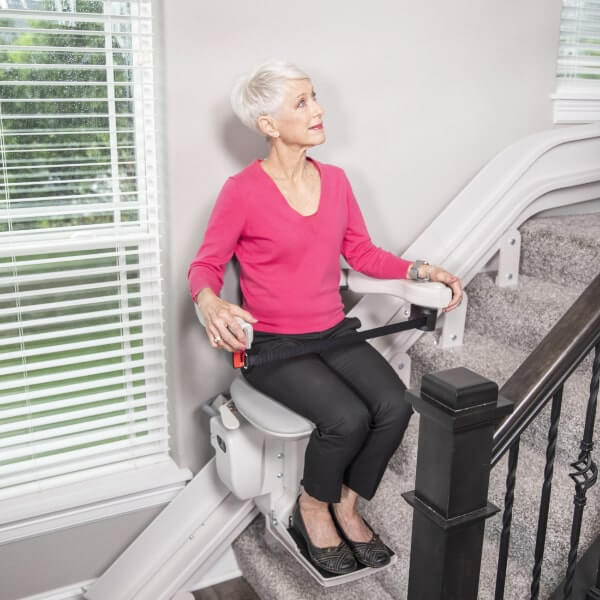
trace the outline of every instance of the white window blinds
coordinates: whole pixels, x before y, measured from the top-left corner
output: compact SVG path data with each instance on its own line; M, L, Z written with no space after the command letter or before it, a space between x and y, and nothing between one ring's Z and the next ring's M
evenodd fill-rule
M169 460L158 235L151 0L0 0L0 499L117 471Z
M557 66L557 89L554 95L555 122L563 123L584 121L588 122L600 119L600 0L563 0L560 28L560 42Z
M560 43L557 74L559 78L585 80L600 80L600 0L563 0L560 29Z

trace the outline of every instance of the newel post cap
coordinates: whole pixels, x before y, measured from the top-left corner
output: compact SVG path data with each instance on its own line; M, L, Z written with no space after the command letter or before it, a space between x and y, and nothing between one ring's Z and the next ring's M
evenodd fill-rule
M497 403L498 394L498 384L464 367L458 367L425 375L422 379L421 394L441 405L455 411L459 411L473 407Z

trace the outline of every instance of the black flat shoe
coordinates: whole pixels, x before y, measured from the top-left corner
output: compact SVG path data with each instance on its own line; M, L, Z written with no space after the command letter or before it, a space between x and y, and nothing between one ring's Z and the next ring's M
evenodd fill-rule
M364 522L373 534L372 539L368 542L356 542L349 539L337 519L331 502L328 506L334 522L338 530L340 535L350 548L358 562L365 566L375 568L382 567L386 565L390 562L392 553L390 549L384 544L365 519L363 518Z
M356 570L358 566L353 554L347 544L343 541L337 546L326 547L322 548L316 547L312 544L300 512L299 503L298 498L292 516L292 526L300 535L303 539L311 562L318 568L336 575L341 575L350 573Z

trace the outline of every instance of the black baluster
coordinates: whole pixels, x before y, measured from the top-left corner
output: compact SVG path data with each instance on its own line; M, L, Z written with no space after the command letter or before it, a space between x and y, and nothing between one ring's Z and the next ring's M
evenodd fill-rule
M600 379L600 344L597 344L595 350L595 357L592 370L592 377L590 387L590 403L593 397L594 406L596 403L599 389ZM600 563L598 567L595 586L589 590L586 596L586 600L600 600Z
M599 563L596 580L596 584L587 592L585 600L600 600L600 565Z
M537 600L539 593L541 570L544 552L552 484L553 470L556 448L557 436L562 403L563 385L554 393L551 411L550 425L548 435L548 443L546 453L546 464L544 472L544 482L543 482L537 531L535 553L535 562L532 574L531 595L531 600Z
M508 466L508 470L506 482L506 491L504 505L502 534L501 535L498 564L495 593L495 600L503 600L505 584L512 518L512 514L514 499L514 492L516 480L516 473L518 461L520 437L512 445L509 451Z
M598 472L597 466L593 460L591 454L593 447L593 436L596 411L600 365L600 343L595 346L595 356L590 387L590 395L587 408L583 439L580 445L581 450L577 461L570 464L576 471L569 475L575 483L574 511L566 578L563 598L566 600L571 596L583 513L586 502L587 491L596 483Z

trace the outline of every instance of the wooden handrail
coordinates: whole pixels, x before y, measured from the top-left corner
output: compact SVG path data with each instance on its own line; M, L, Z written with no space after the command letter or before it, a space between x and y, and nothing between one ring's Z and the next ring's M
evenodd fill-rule
M553 394L563 383L591 350L600 340L600 273L591 283L499 391L499 395L503 401L512 403L514 408L510 415L502 422L494 435L491 465L495 465L551 398Z

